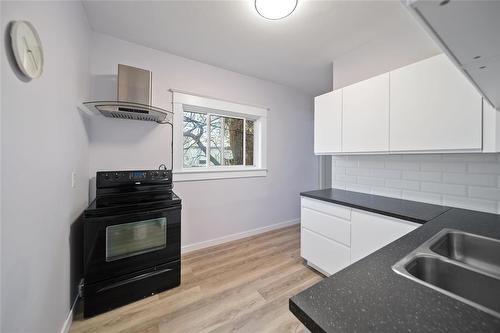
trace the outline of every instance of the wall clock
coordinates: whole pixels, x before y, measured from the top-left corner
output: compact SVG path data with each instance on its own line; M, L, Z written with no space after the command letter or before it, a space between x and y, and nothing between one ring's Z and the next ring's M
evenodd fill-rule
M26 21L15 21L12 25L10 33L12 50L18 66L22 73L29 78L34 79L40 77L42 73L44 61L41 41L37 32L33 25Z

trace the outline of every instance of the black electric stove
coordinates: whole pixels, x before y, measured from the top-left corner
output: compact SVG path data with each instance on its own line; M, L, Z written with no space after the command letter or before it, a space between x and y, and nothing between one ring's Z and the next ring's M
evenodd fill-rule
M180 285L180 242L181 220L181 200L172 190L172 170L137 170L135 171L110 171L98 172L96 176L96 198L84 212L84 317L92 316L174 287Z

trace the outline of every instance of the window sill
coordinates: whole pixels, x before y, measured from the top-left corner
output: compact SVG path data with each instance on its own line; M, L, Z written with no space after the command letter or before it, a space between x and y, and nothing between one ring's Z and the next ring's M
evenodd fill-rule
M173 181L176 182L197 181L204 180L227 179L234 178L265 177L267 174L267 169L249 168L226 168L222 169L213 169L209 170L205 169L201 170L183 170L173 171Z

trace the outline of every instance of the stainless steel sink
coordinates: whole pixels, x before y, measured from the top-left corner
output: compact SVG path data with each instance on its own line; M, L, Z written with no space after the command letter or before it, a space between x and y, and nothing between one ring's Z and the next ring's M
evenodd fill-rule
M406 256L392 267L395 272L403 276L440 292L500 318L500 241L485 237L451 229L444 229Z
M426 283L463 298L481 305L494 311L500 314L500 280L494 277L476 272L463 267L443 260L436 257L417 256L406 265L406 271L417 279Z
M430 246L431 251L448 258L468 265L493 274L500 274L500 241L493 239L467 233L454 231L450 231L445 234Z

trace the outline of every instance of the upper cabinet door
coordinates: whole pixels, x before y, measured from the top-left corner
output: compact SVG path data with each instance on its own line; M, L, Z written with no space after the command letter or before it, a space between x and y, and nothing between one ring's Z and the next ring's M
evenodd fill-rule
M316 154L326 154L340 152L342 147L341 143L342 135L342 90L335 90L335 91L319 96L315 98L314 115L314 149Z
M343 152L382 152L389 151L389 72L349 86L343 89L343 119L342 146Z
M482 146L482 103L481 96L456 67L443 54L419 62L390 72L390 151L458 150L480 150Z

